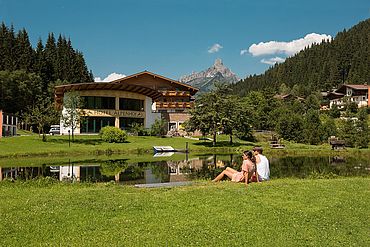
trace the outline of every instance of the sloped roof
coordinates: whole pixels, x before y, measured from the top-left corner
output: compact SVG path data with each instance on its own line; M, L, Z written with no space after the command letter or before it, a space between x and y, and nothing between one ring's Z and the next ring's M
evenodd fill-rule
M329 100L336 99L344 97L344 94L342 93L333 92L329 92L325 97L329 99Z
M282 100L296 99L300 101L304 101L304 98L297 96L291 95L293 94L287 93L289 94L282 94L284 95L279 94L275 95L274 98Z
M195 92L199 91L199 89L191 86L188 84L179 82L179 81L168 78L148 71L144 71L142 72L141 72L131 75L109 82L112 83L121 83L125 81L145 75L149 75L154 77L155 78L159 78L165 81L167 81L171 83L176 84L182 87L184 87L188 90L195 91Z
M119 90L133 92L145 95L155 100L162 96L162 92L158 90L158 88L147 85L141 85L134 80L139 77L146 76L150 76L154 78L158 78L167 83L171 84L175 84L181 87L185 90L189 90L192 96L193 95L200 90L187 84L181 83L175 80L170 79L153 73L151 72L146 71L135 74L122 78L109 82L95 82L81 83L61 85L55 87L55 96L57 103L61 103L64 93L70 91L93 90Z
M335 90L335 92L340 93L345 93L346 89L347 88L351 88L355 90L368 90L369 86L368 85L360 84L344 84L339 87L339 88Z

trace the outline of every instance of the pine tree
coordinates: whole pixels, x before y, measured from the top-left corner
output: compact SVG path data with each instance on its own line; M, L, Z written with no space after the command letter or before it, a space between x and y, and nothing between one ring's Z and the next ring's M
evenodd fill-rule
M50 74L50 76L48 79L49 82L53 81L57 81L55 80L58 79L55 71L57 60L57 53L54 35L53 33L49 33L47 41L45 45L44 53L44 57L46 61L47 72L48 70Z
M32 72L34 61L35 54L34 50L33 50L29 40L28 35L25 29L22 29L22 30L18 32L15 42L15 48L14 46L16 68L17 69L23 70L28 72Z

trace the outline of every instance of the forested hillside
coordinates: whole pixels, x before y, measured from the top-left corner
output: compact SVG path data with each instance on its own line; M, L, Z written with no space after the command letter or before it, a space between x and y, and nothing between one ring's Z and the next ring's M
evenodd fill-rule
M74 49L70 40L60 35L56 41L53 33L50 33L45 45L39 40L37 45L34 49L30 43L27 31L25 29L15 32L13 26L8 27L3 22L0 27L0 108L6 112L11 113L16 113L20 116L28 111L30 107L41 104L35 102L40 102L53 101L53 89L55 84L68 83L89 82L93 81L93 76L87 67L82 53Z
M233 91L237 94L245 96L249 91L270 89L277 92L283 83L285 85L299 95L304 96L308 96L314 91L328 91L342 83L355 84L359 84L370 83L370 19L361 22L350 29L339 32L333 40L327 40L319 44L315 44L308 48L289 58L284 62L280 64L276 64L261 75L254 75L246 78L233 85Z

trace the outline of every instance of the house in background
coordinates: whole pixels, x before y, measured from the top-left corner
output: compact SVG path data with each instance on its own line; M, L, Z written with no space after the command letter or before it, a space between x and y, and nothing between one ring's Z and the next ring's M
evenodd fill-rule
M365 107L370 106L369 97L370 90L370 86L366 85L350 84L344 84L332 92L329 92L326 96L326 97L329 101L329 105L331 109L334 104L338 106L339 109L343 109L346 103L346 100L349 100L351 102L355 102L359 108L361 107Z
M135 123L140 124L149 129L156 119L162 118L168 121L168 130L180 128L182 122L190 118L188 111L193 105L193 96L198 90L198 89L186 84L146 71L138 73L109 82L98 82L80 83L56 86L55 89L55 98L58 105L63 106L63 99L66 92L73 91L78 92L83 99L84 103L84 109L85 114L78 129L74 133L98 133L103 126L114 126L123 129L128 129ZM61 120L61 134L68 134L68 130Z
M0 139L1 137L16 136L17 134L17 125L18 119L15 115L11 114L4 113L1 109L0 112Z

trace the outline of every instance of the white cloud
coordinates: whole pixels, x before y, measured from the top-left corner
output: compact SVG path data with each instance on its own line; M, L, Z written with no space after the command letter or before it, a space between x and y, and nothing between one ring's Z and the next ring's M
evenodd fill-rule
M254 44L249 47L248 51L254 56L268 55L275 54L284 54L290 56L295 54L300 51L306 47L311 45L314 43L320 43L324 40L331 39L331 35L321 34L312 33L307 35L303 38L302 38L288 42L268 41L270 42L261 42L258 44Z
M285 59L280 57L273 57L275 58L263 59L262 58L261 63L269 64L270 65L274 65L276 63L280 63L285 61Z
M119 74L114 72L110 74L107 77L102 80L101 79L100 77L95 77L94 80L96 82L108 82L116 80L122 78L126 77L127 76L123 74Z
M219 50L223 48L224 47L217 43L213 45L208 51L208 53L215 53L219 51Z
M248 52L248 50L244 50L246 49L240 51L240 55L243 55Z

